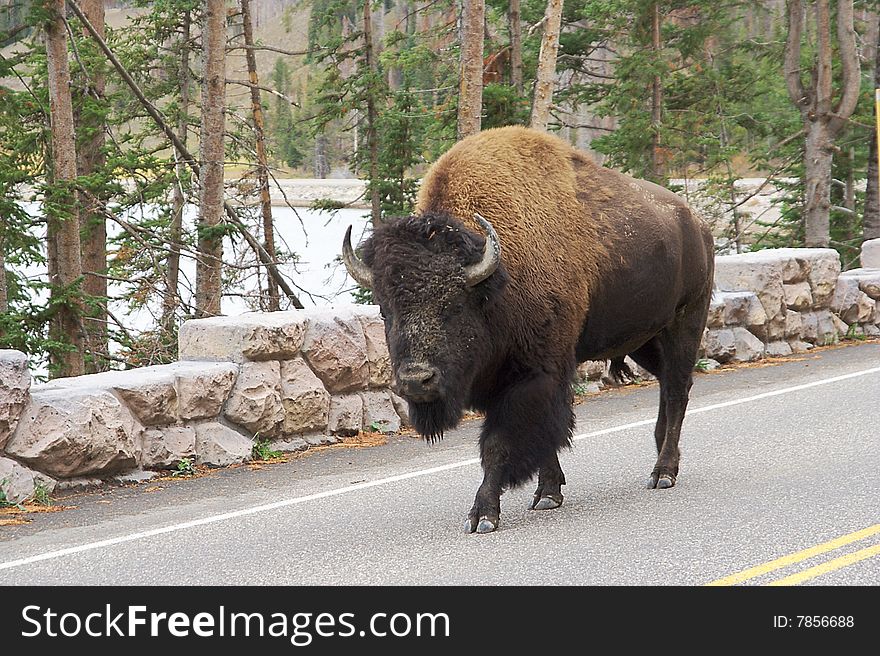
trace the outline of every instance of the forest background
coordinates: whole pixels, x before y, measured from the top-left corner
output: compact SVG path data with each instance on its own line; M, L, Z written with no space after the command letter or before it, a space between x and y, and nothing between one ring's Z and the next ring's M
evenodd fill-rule
M370 226L411 211L421 173L456 140L483 129L518 123L553 132L606 165L700 197L699 206L713 226L719 253L783 246L834 247L846 268L857 266L860 243L880 236L874 88L880 87L878 1L743 0L654 2L646 0L178 0L0 0L0 348L22 349L46 376L64 376L175 360L177 327L187 318L220 314L222 298L237 294L250 309L270 311L301 307L314 290L303 288L296 267L310 245L277 238L284 221L297 221L308 234L320 232L319 213L343 211L347 204L330 195L299 211L286 201L284 181L293 178L359 178L366 181L361 202ZM776 212L755 216L747 210L751 199L770 190ZM368 291L353 289L355 300L369 301Z

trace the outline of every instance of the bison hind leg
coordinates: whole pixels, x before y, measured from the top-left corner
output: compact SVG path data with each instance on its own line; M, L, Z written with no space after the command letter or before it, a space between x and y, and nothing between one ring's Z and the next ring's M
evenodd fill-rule
M709 295L683 310L673 323L668 326L641 349L641 353L633 354L635 361L659 377L660 401L655 436L658 458L647 482L648 489L666 489L674 486L678 475L680 458L679 440L693 382L693 370L706 320Z
M614 382L619 385L623 385L636 380L636 376L629 366L625 361L624 357L619 357L610 359L609 374Z
M560 465L557 454L553 453L551 457L542 465L539 471L538 484L530 508L534 510L548 510L560 507L563 502L562 485L566 484L565 477Z

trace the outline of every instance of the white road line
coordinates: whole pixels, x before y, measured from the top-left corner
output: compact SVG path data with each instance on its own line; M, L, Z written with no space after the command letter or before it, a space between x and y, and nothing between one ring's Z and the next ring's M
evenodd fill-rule
M698 414L737 405L751 402L815 387L834 383L849 379L880 372L880 366L868 369L820 380L733 400L687 410L686 415ZM626 430L637 427L654 424L656 419L652 418L589 433L574 436L573 440L579 440Z
M133 541L166 534L295 505L397 482L461 468L480 463L477 457L440 466L424 469L317 493L210 516L199 519L76 546L0 563L0 570L4 570ZM691 409L686 414L696 414L751 402L880 372L880 366L855 372L715 404ZM654 424L656 419L652 418L574 436L573 440L577 441Z

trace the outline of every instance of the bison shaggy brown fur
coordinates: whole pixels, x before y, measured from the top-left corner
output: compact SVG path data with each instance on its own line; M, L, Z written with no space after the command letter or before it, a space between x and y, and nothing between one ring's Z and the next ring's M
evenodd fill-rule
M573 427L571 383L578 361L611 359L613 371L621 371L626 354L660 379L660 406L655 431L658 459L647 484L652 488L673 487L679 468L679 437L713 284L713 241L708 229L679 196L661 187L600 166L555 136L516 126L483 131L456 144L433 165L423 179L414 215L383 223L363 245L363 262L353 255L346 237L346 262L355 278L371 286L383 313L397 389L409 401L411 418L418 431L432 440L458 423L466 407L485 412L480 444L484 477L466 524L469 531L488 532L498 527L501 491L539 476L532 508L549 510L562 504L564 477L556 453L570 444ZM500 263L489 251L500 244ZM481 225L478 213L492 226Z

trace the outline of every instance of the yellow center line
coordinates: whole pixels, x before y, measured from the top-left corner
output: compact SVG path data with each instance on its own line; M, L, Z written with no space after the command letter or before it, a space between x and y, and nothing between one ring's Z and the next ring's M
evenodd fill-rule
M796 585L830 572L834 571L861 561L876 555L880 555L880 543L839 557L812 567L805 570L771 582L766 585L771 586L783 586Z
M731 586L797 563L880 533L880 523L842 536L829 541L765 563L757 565L739 572L729 575L706 584L710 586Z

